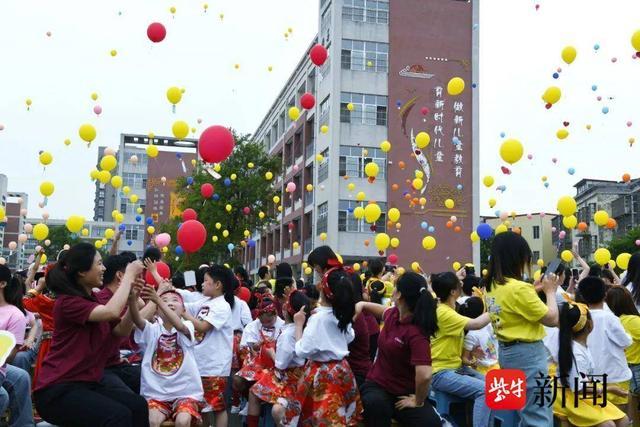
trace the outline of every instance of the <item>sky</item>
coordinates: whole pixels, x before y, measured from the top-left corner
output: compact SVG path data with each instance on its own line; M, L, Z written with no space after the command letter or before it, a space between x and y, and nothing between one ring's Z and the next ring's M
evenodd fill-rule
M255 130L317 32L318 0L209 0L206 13L202 1L170 0L113 0L106 2L71 0L7 0L0 8L0 44L3 58L0 67L0 139L0 172L9 177L9 190L29 192L29 217L39 217L43 211L36 205L42 200L38 188L43 179L55 182L56 190L45 208L53 219L75 214L93 217L94 185L88 174L97 162L97 146L118 146L120 133L170 135L172 122L183 119L200 130L209 125L222 124L249 133ZM639 146L631 147L627 140L638 135L639 60L632 60L631 34L640 28L640 2L621 0L603 6L594 0L540 1L538 11L533 0L494 0L481 2L480 37L480 176L494 175L497 185L506 185L506 192L483 188L481 192L481 214L491 214L487 199L498 199L497 209L524 213L542 211L555 212L556 199L565 194L574 194L573 184L583 177L619 180L624 172L635 176ZM511 167L511 175L502 174L499 153L502 133L523 143L526 157ZM155 20L165 24L168 34L164 42L154 45L146 38L146 27ZM540 95L552 84L563 90L562 100L547 111ZM85 122L95 125L99 134L90 148L78 138L78 127ZM186 88L174 115L164 93L171 85ZM577 47L578 57L572 65L562 63L559 52L568 44ZM38 163L38 151L50 151L55 161L45 169ZM568 121L569 138L559 142L555 134ZM97 118L92 109L97 102L104 112ZM551 76L559 66L563 69L557 80ZM89 96L95 91L100 96L95 103ZM542 176L548 177L549 189L543 186ZM33 101L28 112L25 101L28 97ZM284 35L289 28L293 30L287 42ZM73 141L68 147L62 143L67 137ZM610 113L601 113L605 105Z

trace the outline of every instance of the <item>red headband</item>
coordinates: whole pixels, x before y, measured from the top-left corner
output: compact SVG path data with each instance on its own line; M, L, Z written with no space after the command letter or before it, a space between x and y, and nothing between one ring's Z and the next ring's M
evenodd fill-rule
M259 316L263 314L277 314L277 310L275 305L273 301L271 300L270 295L268 297L263 294L255 294L256 298L258 299L258 303L256 309L257 315ZM264 301L267 300L268 302Z
M287 300L283 305L283 311L285 311L289 313L292 318L295 313L295 311L292 304L291 299L294 293L299 292L298 290L293 290L289 295L288 299Z
M328 300L331 301L334 296L332 292L328 283L328 279L329 275L335 271L341 270L346 274L351 274L355 271L350 267L346 267L341 264L338 260L334 259L329 259L327 263L331 268L325 272L320 283L320 289Z

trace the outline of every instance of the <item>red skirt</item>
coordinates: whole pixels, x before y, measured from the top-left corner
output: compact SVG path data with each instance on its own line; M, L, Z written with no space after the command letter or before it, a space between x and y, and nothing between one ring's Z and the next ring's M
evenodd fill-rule
M283 421L283 426L297 425L291 421L297 418L295 400L299 382L304 373L305 366L282 370L272 369L274 370L265 369L257 382L251 387L251 392L259 399L273 405L279 404L285 408L285 418Z
M274 348L276 343L270 341L263 344L259 352L251 353L250 351L245 358L242 368L235 374L250 382L258 381L260 378L264 369L271 371L273 370L274 362L264 351L265 348Z
M241 341L242 333L234 333L233 347L232 362L232 370L237 371L241 366L241 362L242 358L239 347L240 341Z
M299 415L299 425L311 427L348 426L357 426L362 417L363 410L357 386L355 379L346 359L339 361L319 362L311 361L307 362L304 372L298 384L293 412Z

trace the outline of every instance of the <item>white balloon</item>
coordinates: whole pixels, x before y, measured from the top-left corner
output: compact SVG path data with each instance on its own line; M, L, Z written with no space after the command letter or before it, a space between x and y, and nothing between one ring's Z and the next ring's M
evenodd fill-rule
M17 243L15 241L11 241L10 243L9 241L8 248L12 251L16 250L17 246Z
M18 237L18 241L21 243L24 243L28 240L28 236L25 234L20 234Z
M70 248L71 247L67 244L66 243L63 247L64 250L69 250Z
M32 224L28 223L27 223L25 224L24 225L24 231L27 233L31 233L33 229L33 228Z
M35 247L35 251L36 253L41 251L42 249L43 248L39 245Z
M6 259L4 257L0 257L0 265L5 265L6 263Z
M20 216L26 216L28 212L26 208L22 208L20 211Z
M50 215L49 214L47 211L45 211L42 213L42 217L44 220L48 220Z
M45 239L44 245L48 247L49 245L50 247L51 242L48 238L46 241Z
M136 155L132 155L129 160L131 164L136 165L138 162L138 157Z
M112 148L111 147L107 147L108 148L105 148L104 153L105 157L107 155L115 155L116 151Z

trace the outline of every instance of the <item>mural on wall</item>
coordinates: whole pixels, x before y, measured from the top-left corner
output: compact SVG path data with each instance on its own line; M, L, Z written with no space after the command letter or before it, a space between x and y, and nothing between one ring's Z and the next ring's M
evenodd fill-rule
M389 108L397 107L397 115L389 115L389 139L394 144L389 156L388 207L397 207L402 213L402 228L398 234L402 243L396 252L401 262L420 261L424 270L451 268L452 261L469 262L472 256L469 234L472 230L472 186L473 182L472 121L472 4L467 2L406 0L402 2L390 2L390 33ZM453 96L447 93L447 84L452 77L461 77L467 85L462 95ZM435 249L428 252L422 250L420 242L425 235L434 235L438 243ZM418 172L424 184L419 190L412 187L412 182ZM416 142L422 132L430 136L428 144ZM449 198L455 205L449 208L444 205ZM426 28L426 31L415 31L416 27ZM424 22L424 16L429 16L428 22ZM451 254L460 258L450 259Z

